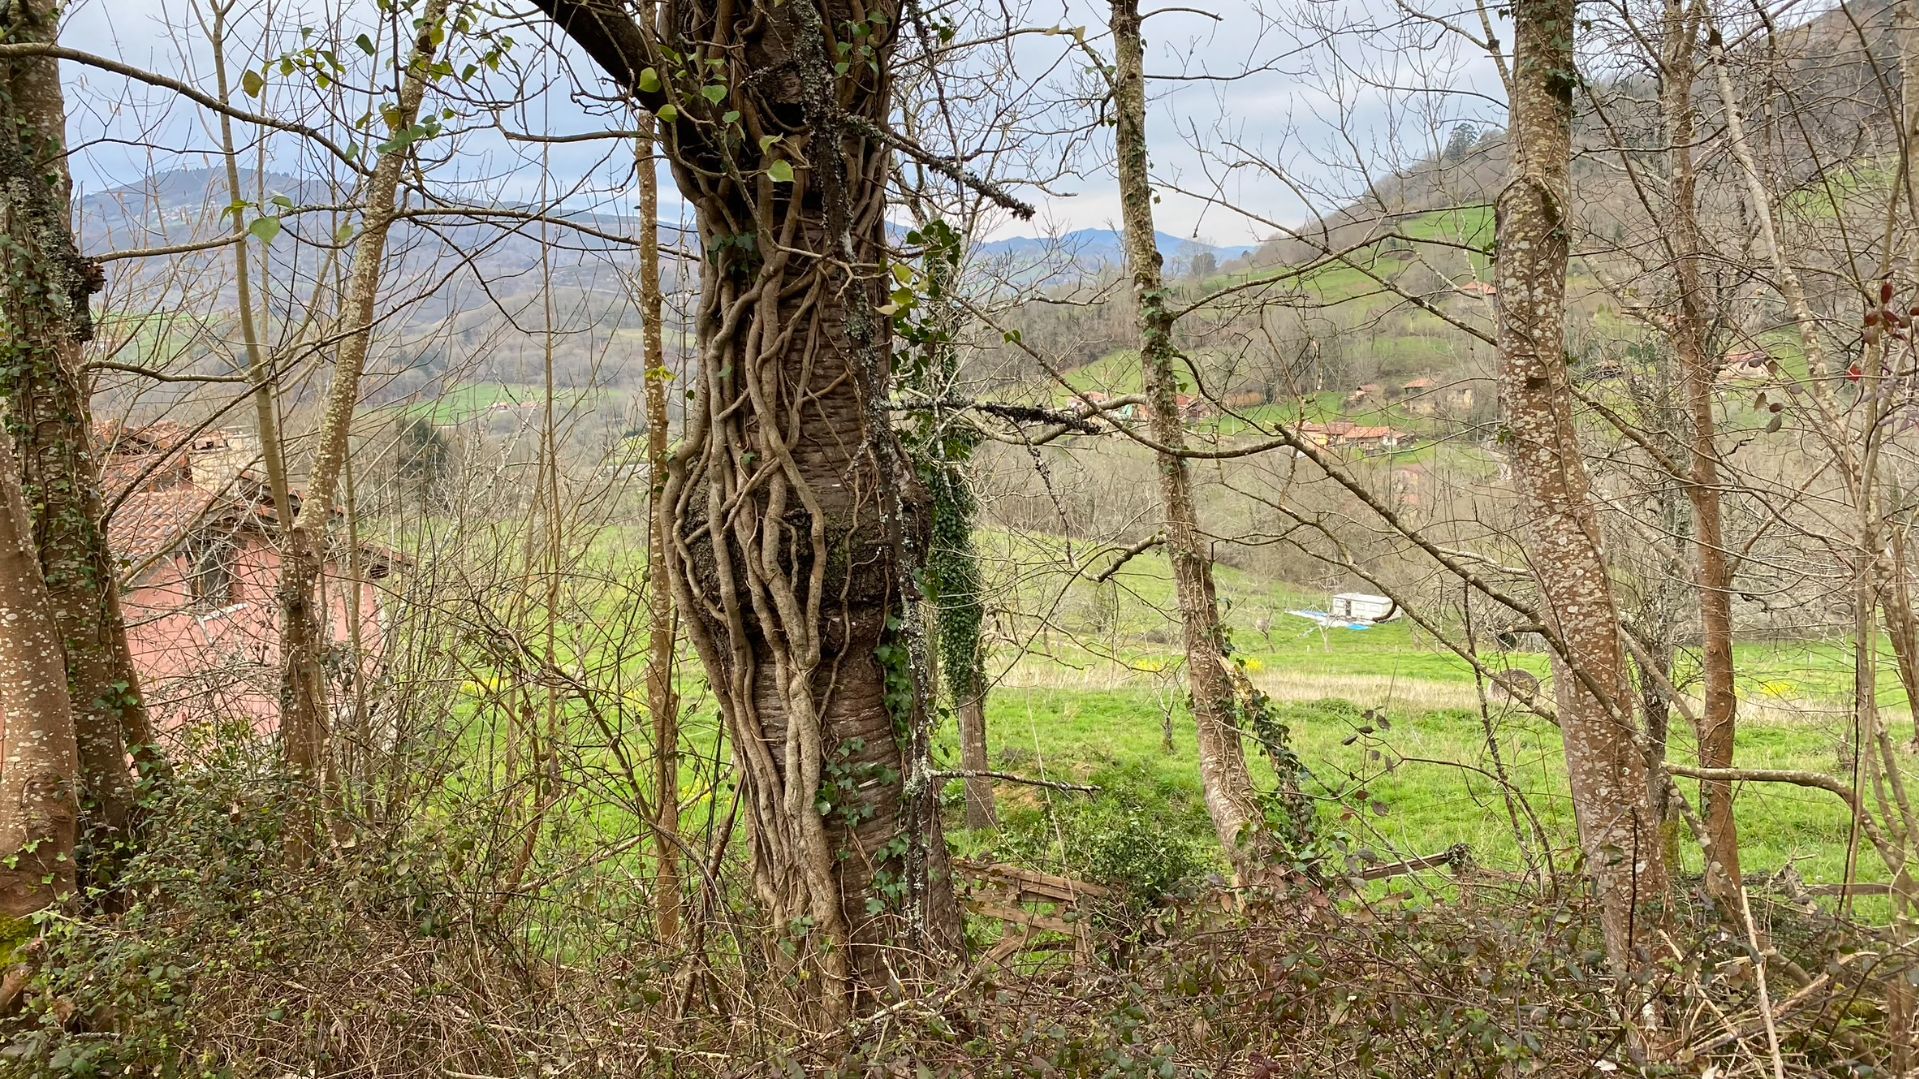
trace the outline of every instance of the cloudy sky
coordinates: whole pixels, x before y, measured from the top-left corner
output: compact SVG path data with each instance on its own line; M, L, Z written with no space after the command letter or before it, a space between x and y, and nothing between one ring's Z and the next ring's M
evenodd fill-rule
M1459 122L1499 125L1502 113L1491 65L1473 46L1427 19L1404 19L1387 0L1178 0L1163 5L1146 0L1153 165L1162 198L1157 210L1162 231L1222 244L1250 243L1362 189L1366 179L1426 154ZM1038 222L997 225L999 235L1112 226L1118 219L1108 129L1074 137L1093 115L1087 49L1111 55L1103 29L1104 5L1077 0L1037 0L1007 16L1008 4L961 1L930 8L962 19L962 40L1002 38L1008 25L1026 31L971 53L946 89L968 128L961 141L976 151L1015 143L1027 153L980 157L980 165L1013 182L1044 179L1021 192L1042 208ZM559 198L611 212L631 212L631 149L617 140L535 145L506 138L504 130L573 135L623 126L616 110L591 98L606 90L566 47L548 48L551 26L531 16L512 33L517 69L492 79L491 96L519 101L494 118L470 107L441 174L500 199ZM75 179L96 192L170 168L203 167L216 135L209 115L167 91L68 64L70 130L76 142ZM203 0L75 0L63 29L63 44L213 89ZM362 76L372 62L348 45L367 24L367 5L346 0L346 15L330 20L319 1L240 4L231 47L260 60L299 46L298 26L322 27L305 42L337 47ZM313 114L299 87L270 85L264 99L242 103L287 118ZM296 174L321 165L276 139L271 168ZM284 32L268 45L261 28L267 19ZM1452 8L1421 13L1456 18ZM1086 47L1069 31L1083 27Z

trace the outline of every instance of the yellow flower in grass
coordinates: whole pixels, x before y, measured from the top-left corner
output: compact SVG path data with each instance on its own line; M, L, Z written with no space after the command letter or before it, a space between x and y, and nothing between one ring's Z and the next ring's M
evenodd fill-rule
M1797 688L1793 683L1781 680L1771 680L1760 683L1759 687L1763 693L1774 698L1783 699L1795 696Z

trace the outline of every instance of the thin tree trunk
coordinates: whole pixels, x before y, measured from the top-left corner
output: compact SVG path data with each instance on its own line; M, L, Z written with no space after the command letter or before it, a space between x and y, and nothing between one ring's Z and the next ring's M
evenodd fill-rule
M985 774L991 767L988 747L984 687L976 685L972 691L957 701L957 717L960 736L962 769L968 773L965 779L965 819L967 827L973 829L995 829L998 825L992 777Z
M290 775L311 790L325 788L330 780L329 719L325 680L326 620L323 598L317 594L328 553L328 529L333 517L377 307L385 250L397 209L397 188L408 154L404 146L381 155L364 188L363 230L359 236L344 299L344 336L339 346L305 493L286 537L280 593L282 611L281 744ZM404 71L397 104L387 123L390 136L398 137L417 123L449 0L427 0Z
M0 62L0 207L8 250L0 342L0 393L11 403L7 424L19 461L21 492L29 510L50 608L63 642L68 698L78 709L73 720L80 761L80 795L86 829L81 854L108 874L134 827L135 794L126 758L130 748L150 773L160 761L127 644L112 557L107 547L88 391L81 369L82 345L93 336L89 297L103 282L99 266L81 256L71 229L71 182L65 158L65 108L56 59L28 56ZM17 0L0 5L0 39L55 44L59 11L48 0Z
M1693 103L1698 25L1677 0L1669 8L1662 94L1670 177L1670 209L1667 226L1674 255L1678 292L1672 337L1691 417L1690 474L1686 489L1694 517L1696 590L1701 622L1704 695L1697 734L1700 765L1710 769L1732 768L1737 700L1733 661L1732 579L1723 531L1714 410L1715 366L1707 353L1707 296L1699 266L1703 248L1698 219L1692 145L1696 137L1696 116ZM1724 781L1700 781L1703 816L1712 839L1713 863L1705 868L1707 893L1722 901L1734 901L1741 876L1732 784Z
M656 916L660 938L671 942L679 933L682 908L679 838L679 703L673 680L677 618L666 568L668 536L661 497L667 477L669 458L667 389L670 373L665 369L663 304L658 237L659 196L656 166L656 121L651 113L641 109L638 163L641 313L644 333L644 373L649 494L647 581L649 604L649 641L646 679L653 738L653 783L655 800ZM650 23L652 2L643 6L642 18Z
M256 318L251 261L247 237L248 224L241 212L231 214L231 228L237 240L233 247L238 318L247 364L247 376L252 388L254 421L277 521L285 524L293 519L278 418L278 375L264 349ZM219 118L222 157L230 206L241 206L246 201L239 170L238 153L231 116L222 111ZM231 2L214 4L211 33L216 87L220 101L228 101L231 89L226 57L226 18Z
M670 102L678 115L662 133L681 193L695 207L704 250L696 391L663 494L668 578L723 715L750 825L753 878L773 934L772 960L793 976L799 1011L829 1025L876 1004L892 979L949 961L960 929L928 765L925 648L910 575L924 540L926 509L893 431L887 405L892 352L891 322L876 312L889 295L884 217L890 66L901 5L827 0L748 6L705 2L676 5L670 27L652 29L586 0L537 2L636 102L657 112ZM679 91L664 47L696 61L722 100ZM765 137L720 145L708 139L732 122ZM870 59L834 68L841 40Z
M1648 796L1647 767L1631 714L1631 695L1617 609L1601 543L1587 475L1576 439L1569 377L1564 351L1565 287L1569 253L1571 120L1575 73L1573 0L1520 0L1513 8L1515 28L1510 115L1511 173L1497 203L1500 378L1515 476L1523 505L1529 508L1529 550L1547 624L1563 651L1554 655L1556 701L1583 853L1597 894L1608 957L1621 974L1644 965L1636 940L1656 924L1650 912L1667 890L1666 868Z
M18 919L60 902L75 890L74 856L78 816L76 789L78 755L60 632L50 606L10 443L0 438L0 723L5 723L0 738L0 917Z
M1280 860L1244 756L1210 558L1197 522L1187 462L1178 453L1186 443L1178 402L1172 315L1166 303L1161 256L1156 245L1147 154L1141 18L1136 0L1113 0L1111 21L1115 44L1114 90L1118 171L1128 265L1133 279L1143 377L1152 436L1161 449L1156 455L1166 539L1183 626L1188 680L1195 720L1204 798L1218 837L1242 884L1268 882Z
M1919 289L1919 0L1903 0L1898 4L1895 24L1899 51L1903 120L1901 154L1904 162L1907 276ZM1919 617L1915 617L1910 568L1906 555L1907 544L1906 527L1893 527L1889 538L1892 551L1891 564L1887 566L1888 588L1882 595L1882 614L1894 654L1897 673L1908 699L1908 710L1913 722L1913 744L1919 747Z
M1914 619L1910 564L1907 559L1907 538L1905 526L1893 526L1889 540L1893 557L1889 571L1891 590L1885 598L1882 614L1894 655L1896 671L1908 699L1908 711L1913 721L1913 744L1919 747L1919 625Z

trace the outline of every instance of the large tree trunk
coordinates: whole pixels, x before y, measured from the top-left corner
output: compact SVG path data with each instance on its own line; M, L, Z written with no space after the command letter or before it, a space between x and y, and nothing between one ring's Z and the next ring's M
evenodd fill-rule
M1511 174L1497 202L1500 377L1515 478L1528 516L1529 552L1548 627L1559 647L1554 656L1556 701L1583 852L1597 893L1608 956L1621 973L1641 965L1635 938L1657 924L1648 912L1667 892L1666 869L1649 800L1641 733L1633 729L1631 694L1616 607L1586 472L1575 434L1570 383L1563 343L1571 213L1570 152L1572 97L1576 85L1573 0L1520 0L1514 7L1515 42L1510 111Z
M342 307L344 334L338 348L305 494L286 536L280 591L282 625L281 720L282 751L291 776L311 790L325 787L331 779L330 726L325 676L328 627L318 587L328 556L328 530L335 512L378 301L386 244L397 213L396 192L408 154L404 146L381 155L363 189L363 217ZM397 104L386 122L392 136L408 131L418 120L449 0L427 0L401 81Z
M1708 353L1708 299L1700 268L1703 246L1698 219L1692 146L1696 136L1694 89L1699 25L1679 2L1669 8L1662 78L1662 109L1667 136L1670 187L1667 229L1678 287L1672 337L1691 417L1690 474L1686 489L1694 520L1696 590L1701 622L1704 699L1697 730L1698 752L1702 768L1732 768L1737 701L1733 661L1732 579L1722 520L1714 406L1715 365ZM1700 781L1703 813L1711 843L1705 877L1708 893L1722 901L1735 901L1741 874L1731 783L1719 779Z
M667 560L676 600L722 710L751 827L752 877L779 941L768 953L794 974L801 1008L817 1020L835 1023L958 942L958 920L926 757L924 645L904 571L924 540L925 510L891 427L887 406L892 345L885 243L889 66L901 5L802 0L776 5L674 4L657 39L629 16L579 0L538 2L635 101L656 112L671 103L678 115L662 127L680 191L696 210L704 250L696 391L662 499L671 524ZM732 111L748 136L721 147L709 140ZM842 41L862 58L834 71ZM717 103L701 96L702 84L726 90ZM668 62L665 47L688 59Z
M65 109L56 59L29 56L0 61L0 213L9 250L0 331L0 392L10 403L7 426L18 455L21 491L29 511L51 612L63 643L68 697L78 709L73 721L80 760L80 795L86 829L82 857L110 866L132 827L136 799L126 759L130 748L144 766L159 762L127 644L112 558L107 547L87 388L81 369L82 346L93 334L88 298L102 283L99 268L79 254L71 228L71 182L65 158ZM48 0L15 0L0 5L0 38L14 42L56 42L58 6Z
M649 603L649 643L646 679L654 745L653 772L655 805L656 897L657 928L662 940L672 940L679 932L681 901L679 834L679 704L673 681L677 619L666 567L669 526L661 511L669 458L667 388L670 375L665 366L663 342L664 325L658 238L659 197L656 167L656 122L651 113L642 111L638 168L640 188L640 300L644 332L645 396L649 490L647 584ZM644 4L649 23L653 3Z
M1188 681L1195 721L1204 799L1220 842L1242 884L1265 884L1283 861L1259 800L1244 754L1214 582L1211 556L1198 525L1187 462L1179 453L1186 443L1178 402L1172 315L1167 305L1153 215L1147 155L1141 21L1136 0L1113 0L1111 21L1115 44L1114 90L1118 171L1128 265L1133 279L1142 369L1152 436L1160 448L1156 455L1166 539L1182 621Z
M0 723L5 723L0 738L0 917L19 918L64 900L75 888L74 856L78 814L76 793L77 749L60 633L50 607L10 444L0 439ZM12 272L11 259L0 259L0 272Z

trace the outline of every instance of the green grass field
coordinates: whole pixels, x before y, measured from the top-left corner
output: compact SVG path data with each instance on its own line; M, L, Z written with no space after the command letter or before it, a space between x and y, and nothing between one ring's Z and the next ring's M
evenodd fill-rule
M949 833L962 851L1133 885L1153 880L1154 864L1218 870L1223 866L1203 804L1167 566L1162 558L1142 555L1102 587L1067 573L1066 540L988 530L977 537L998 607L1050 612L1049 627L995 653L988 716L994 767L1028 778L1099 785L1097 797L1002 782L1002 832L971 833L959 828L957 780L948 786ZM1322 833L1388 861L1465 844L1481 865L1512 872L1547 859L1563 870L1577 859L1559 733L1552 725L1510 706L1495 705L1482 717L1471 667L1403 621L1361 631L1319 628L1284 611L1324 607L1324 597L1222 566L1217 575L1237 651L1253 681L1268 694L1312 777ZM1838 644L1745 642L1737 651L1742 700L1737 759L1749 767L1814 770L1844 776L1850 653ZM1743 856L1749 874L1794 866L1810 883L1834 883L1844 876L1849 820L1839 800L1824 792L1755 783L1737 793ZM689 656L684 663L687 828L698 832L731 801L730 779L707 764L720 753L712 703ZM492 734L472 748L492 759L520 704L511 680L481 678L463 686L463 704ZM584 629L561 648L562 662L590 671L639 660ZM630 537L613 529L587 558L618 561ZM1890 688L1880 698L1895 729L1903 732L1904 697ZM956 736L948 722L936 746L942 765L957 767ZM1671 756L1692 760L1691 734L1675 716ZM1449 887L1443 870L1378 888ZM1260 784L1271 787L1273 773L1249 741L1248 754ZM1499 660L1546 674L1543 655L1517 654ZM622 831L617 805L590 810L609 831ZM1859 860L1862 879L1885 879L1869 848ZM626 708L643 717L641 681L635 676ZM612 770L614 753L588 749L594 768ZM604 605L626 601L604 596L591 622L619 621ZM1686 872L1699 872L1696 848L1682 841ZM1140 866L1141 851L1158 851L1161 861Z

